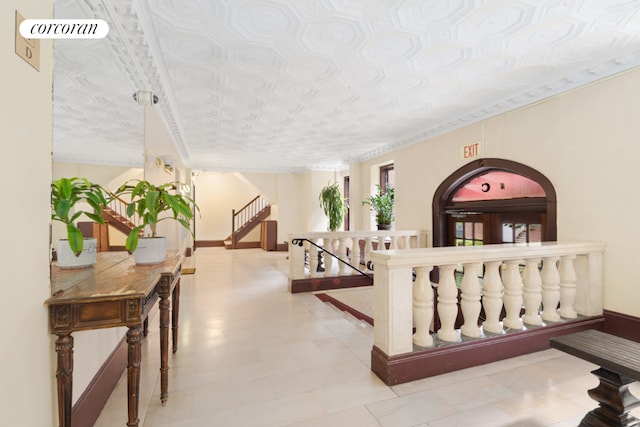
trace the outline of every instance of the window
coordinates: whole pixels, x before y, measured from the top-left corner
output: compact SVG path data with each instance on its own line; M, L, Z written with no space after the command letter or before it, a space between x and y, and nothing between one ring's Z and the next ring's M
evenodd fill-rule
M457 246L479 246L483 245L483 222L465 221L456 221L455 226L456 239L454 244Z
M394 170L394 163L383 166L380 167L380 186L384 194L388 186L395 187Z

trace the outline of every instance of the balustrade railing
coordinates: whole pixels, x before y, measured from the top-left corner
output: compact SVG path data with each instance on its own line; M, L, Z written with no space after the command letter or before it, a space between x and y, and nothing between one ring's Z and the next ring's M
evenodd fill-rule
M371 252L370 256L374 269L374 345L389 356L412 352L415 346L432 347L437 339L442 342L458 342L468 338L478 338L536 327L582 316L602 315L602 262L606 244L601 242L546 242L541 244L514 244L461 247L429 248ZM433 284L430 279L430 273L436 266L439 274L439 283ZM460 311L464 320L460 327L456 329L456 320ZM440 328L432 333L436 312ZM462 270L462 281L456 280L456 270ZM437 287L437 299L433 298Z
M354 275L361 273L346 264L350 264L365 272L372 272L367 269L367 263L374 248L381 249L381 242L390 249L423 248L427 246L427 232L423 230L383 230L377 231L318 232L298 233L291 234L289 241L298 240L308 240L314 244L304 242L302 246L289 244L289 279L294 280L309 278ZM344 262L340 262L317 247L319 246L334 254Z
M232 213L232 235L237 230L242 228L260 213L263 209L269 205L268 201L260 195L258 195L244 206L237 211L233 208Z

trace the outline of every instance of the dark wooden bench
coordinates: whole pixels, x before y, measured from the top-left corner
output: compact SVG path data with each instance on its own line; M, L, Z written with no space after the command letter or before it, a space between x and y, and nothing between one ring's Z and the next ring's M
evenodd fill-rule
M580 423L580 427L593 426L640 426L640 420L632 416L629 411L640 404L639 400L628 391L629 384L640 380L640 343L625 339L596 330L588 330L554 338L549 341L552 347L600 366L597 370L591 372L599 378L600 383L597 387L588 391L589 396L599 403L599 407L588 413Z

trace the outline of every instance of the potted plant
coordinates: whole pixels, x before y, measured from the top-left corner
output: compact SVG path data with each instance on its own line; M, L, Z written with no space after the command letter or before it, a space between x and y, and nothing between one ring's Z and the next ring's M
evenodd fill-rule
M56 248L57 265L63 268L78 268L90 266L96 262L97 239L93 238L84 238L76 222L83 215L96 222L103 224L102 207L107 205L106 192L101 186L92 183L84 178L72 177L74 178L61 178L51 182L51 204L52 212L51 219L65 224L67 231L67 239L59 239ZM92 211L74 209L79 202L87 203L91 207Z
M190 220L194 217L194 212L191 206L198 210L194 200L175 191L183 184L171 182L156 186L145 180L131 180L120 186L115 193L120 197L128 195L129 199L126 211L126 215L131 218L137 215L141 222L132 228L126 239L125 248L129 253L133 253L137 264L154 264L166 260L166 237L157 236L156 227L160 221L169 220L175 220L191 233ZM160 215L166 212L171 215Z
M391 224L394 219L393 208L395 195L393 187L387 186L386 191L384 191L380 185L377 185L377 192L361 202L364 205L369 205L371 210L375 214L377 225L379 230L387 230L391 228Z
M339 229L342 224L347 208L346 201L337 182L333 184L329 184L321 189L319 197L320 207L322 207L325 215L328 217L329 221L329 226L328 224L329 231L335 231Z

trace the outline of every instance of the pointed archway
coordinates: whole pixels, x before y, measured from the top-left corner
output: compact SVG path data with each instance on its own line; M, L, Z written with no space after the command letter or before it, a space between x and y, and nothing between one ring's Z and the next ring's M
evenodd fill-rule
M433 221L433 247L447 246L451 240L449 225L450 212L463 213L465 209L474 213L481 211L498 213L503 212L514 212L518 210L525 213L528 209L542 214L542 241L552 241L557 239L556 212L556 192L550 180L540 172L523 164L503 159L491 158L477 160L469 163L457 170L442 182L435 192L432 205ZM474 179L494 171L506 172L523 177L536 183L543 189L544 197L519 197L507 199L484 200L465 203L456 202L453 197L458 194Z

